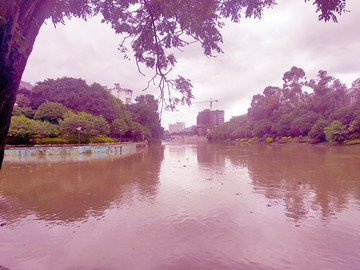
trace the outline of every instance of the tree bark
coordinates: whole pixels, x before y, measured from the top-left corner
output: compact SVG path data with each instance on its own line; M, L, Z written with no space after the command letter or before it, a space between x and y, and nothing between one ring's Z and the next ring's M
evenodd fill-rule
M3 161L5 146L5 141L9 128L11 120L11 116L22 75L28 59L41 26L47 17L49 17L55 6L55 0L3 0L0 4L0 169Z

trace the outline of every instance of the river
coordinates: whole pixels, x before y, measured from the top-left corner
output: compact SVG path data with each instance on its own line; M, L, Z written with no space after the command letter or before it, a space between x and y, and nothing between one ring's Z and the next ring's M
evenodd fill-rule
M57 160L6 160L0 175L0 265L13 269L98 269L300 269L360 269L360 147L336 147L293 144L289 145L241 144L236 146L226 145L165 143L130 155Z

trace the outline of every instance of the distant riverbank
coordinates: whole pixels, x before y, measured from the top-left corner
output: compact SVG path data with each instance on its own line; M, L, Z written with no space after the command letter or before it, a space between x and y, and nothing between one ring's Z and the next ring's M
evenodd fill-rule
M208 141L207 137L203 136L191 135L193 136L172 136L164 141L169 141L177 143L191 143L189 144L198 143L207 143Z

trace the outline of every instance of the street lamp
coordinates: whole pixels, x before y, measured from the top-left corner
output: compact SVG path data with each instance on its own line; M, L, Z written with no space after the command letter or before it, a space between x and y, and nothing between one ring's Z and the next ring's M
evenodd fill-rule
M78 145L80 145L80 135L81 127L77 127L76 129L77 131Z
M121 145L121 134L122 130L120 128L119 131L120 143Z

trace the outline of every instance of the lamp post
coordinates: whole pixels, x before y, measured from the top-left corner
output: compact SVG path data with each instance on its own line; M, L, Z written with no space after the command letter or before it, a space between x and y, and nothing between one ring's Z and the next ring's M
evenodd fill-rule
M120 139L119 140L121 145L121 135L122 131L123 130L119 129L119 137Z
M77 131L78 145L80 145L80 135L81 127L77 127L76 129Z

